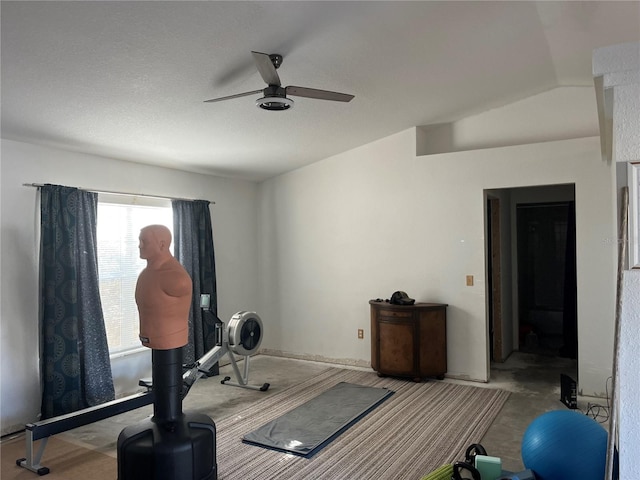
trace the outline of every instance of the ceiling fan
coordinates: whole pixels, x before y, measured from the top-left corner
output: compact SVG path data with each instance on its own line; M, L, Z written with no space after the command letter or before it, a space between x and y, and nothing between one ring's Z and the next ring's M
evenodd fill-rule
M268 54L252 51L256 66L263 80L267 83L267 87L261 90L258 90L206 100L205 103L212 103L261 93L265 96L256 100L256 106L269 111L280 111L287 110L293 107L294 101L288 98L287 95L343 102L350 102L355 96L347 94L304 87L292 86L282 87L280 79L276 70L282 63L283 57L278 54Z

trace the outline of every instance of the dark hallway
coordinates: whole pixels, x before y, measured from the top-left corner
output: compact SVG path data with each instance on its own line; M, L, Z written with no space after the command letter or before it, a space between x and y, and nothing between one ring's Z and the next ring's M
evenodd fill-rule
M517 231L518 293L518 332L519 350L523 352L571 358L576 358L577 352L576 279L575 254L575 202L554 202L552 203L518 204L516 209Z

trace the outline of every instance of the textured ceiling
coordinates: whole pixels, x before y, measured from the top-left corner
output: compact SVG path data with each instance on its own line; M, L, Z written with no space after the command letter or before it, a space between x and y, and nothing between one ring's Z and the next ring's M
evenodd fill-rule
M2 137L126 160L253 180L268 178L417 125L449 122L560 86L593 86L591 63L594 48L640 41L640 2L374 2L202 2L1 1L1 50ZM284 55L284 62L278 71L283 84L332 90L356 95L350 104L294 97L295 107L287 112L265 112L254 106L255 95L217 103L202 103L206 99L260 89L265 86L253 63L251 50Z

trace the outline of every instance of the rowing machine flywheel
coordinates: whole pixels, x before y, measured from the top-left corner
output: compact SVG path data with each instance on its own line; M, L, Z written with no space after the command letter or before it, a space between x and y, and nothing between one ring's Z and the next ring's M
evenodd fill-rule
M260 346L262 338L262 322L259 316L254 312L240 311L233 315L228 324L228 331L229 347L235 354L248 356L254 354Z

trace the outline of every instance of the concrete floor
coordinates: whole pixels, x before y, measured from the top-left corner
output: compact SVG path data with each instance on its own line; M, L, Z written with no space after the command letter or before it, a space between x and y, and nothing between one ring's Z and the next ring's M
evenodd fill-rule
M445 379L445 382L464 383L484 388L500 388L511 392L510 397L499 415L481 441L489 455L500 457L506 470L517 471L524 469L520 454L520 447L523 434L530 422L539 415L550 410L567 409L560 401L560 374L564 373L577 380L576 360L522 353L513 353L505 363L492 365L490 382L485 384ZM341 367L337 365L261 355L255 355L251 360L249 382L258 385L270 383L269 391L263 392L221 385L220 380L226 375L233 377L231 366L221 366L221 376L200 379L193 387L182 404L185 411L204 411L216 422L240 411L256 400L283 390L332 366ZM70 431L64 435L90 445L107 454L116 456L116 444L118 435L125 426L135 423L153 414L152 406L148 406ZM579 397L578 407L585 413L589 402L606 405L606 399L589 399Z

